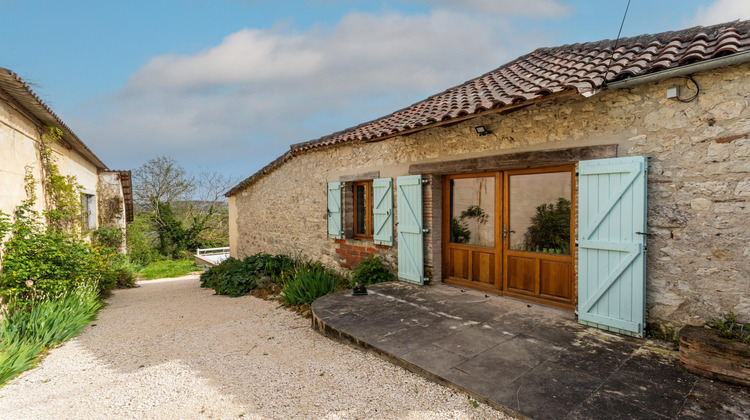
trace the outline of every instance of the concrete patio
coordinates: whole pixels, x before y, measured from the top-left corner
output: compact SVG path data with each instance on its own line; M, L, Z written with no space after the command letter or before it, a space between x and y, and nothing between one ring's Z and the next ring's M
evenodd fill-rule
M313 328L330 337L375 353L394 363L434 381L465 392L474 398L522 418L547 419L602 419L681 419L750 418L750 393L747 388L714 381L682 371L671 343L621 336L578 324L573 313L511 299L445 285L417 286L397 281L368 287L368 296L352 296L350 291L324 296L313 304Z

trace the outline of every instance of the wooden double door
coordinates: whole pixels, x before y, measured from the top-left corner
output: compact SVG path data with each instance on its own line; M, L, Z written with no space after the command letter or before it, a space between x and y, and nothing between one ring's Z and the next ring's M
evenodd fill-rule
M567 165L545 168L462 174L445 176L443 182L443 276L445 282L457 285L573 310L575 302L574 261L575 181L575 165Z

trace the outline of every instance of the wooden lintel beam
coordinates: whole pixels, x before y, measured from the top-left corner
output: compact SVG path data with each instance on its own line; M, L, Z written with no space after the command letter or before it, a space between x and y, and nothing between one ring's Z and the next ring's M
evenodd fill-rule
M617 144L610 145L590 146L512 153L448 161L417 163L410 165L408 174L448 174L478 172L540 167L570 164L582 160L617 157Z

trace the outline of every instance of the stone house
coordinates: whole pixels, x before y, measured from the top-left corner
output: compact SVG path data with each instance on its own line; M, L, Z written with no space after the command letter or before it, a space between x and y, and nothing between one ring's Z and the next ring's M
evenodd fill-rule
M443 282L575 311L582 323L642 337L646 322L673 327L699 323L729 311L750 322L750 177L750 21L738 22L628 38L539 49L476 78L386 116L319 139L292 145L286 153L230 190L230 245L235 258L261 252L301 255L347 270L369 255L379 255L404 280L422 284Z
M61 141L52 144L52 151L62 175L73 175L81 188L82 215L89 230L93 230L100 226L124 228L133 216L130 171L118 171L109 169L47 105L43 102L19 76L7 69L0 68L0 211L10 215L28 197L25 189L27 174L35 179L36 194L35 211L45 210L41 184L42 172L39 151L40 141L50 127L59 128L62 133Z

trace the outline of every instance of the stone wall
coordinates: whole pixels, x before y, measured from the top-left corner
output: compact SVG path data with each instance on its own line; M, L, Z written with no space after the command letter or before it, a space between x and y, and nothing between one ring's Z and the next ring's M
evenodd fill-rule
M103 172L99 174L99 183L97 191L98 210L98 226L113 229L119 229L122 233L122 239L118 251L124 254L127 250L125 234L126 224L126 214L123 190L119 172Z
M697 100L686 103L666 99L666 87L686 84L685 79L677 78L626 89L601 92L589 98L572 95L552 99L505 114L487 113L474 119L372 143L354 143L305 152L291 159L236 195L230 210L233 228L232 251L239 257L262 251L298 255L318 260L332 267L341 267L340 244L326 236L326 183L354 174L378 171L381 177L395 177L407 174L411 163L438 162L498 154L617 143L619 156L650 155L648 206L649 232L647 294L648 320L677 327L698 323L727 311L734 311L740 319L750 322L750 223L746 223L750 212L750 87L750 64L693 75L702 90ZM434 176L425 190L425 226L432 228L426 236L426 261L435 281L440 281L440 176ZM479 138L473 127L482 124L493 133ZM395 264L395 247L381 252L389 263ZM371 247L371 243L355 244L346 239L348 245Z

